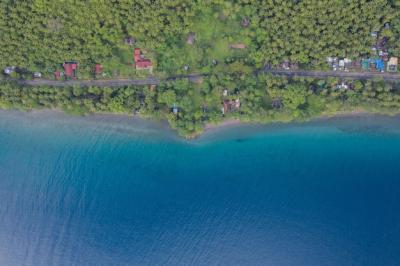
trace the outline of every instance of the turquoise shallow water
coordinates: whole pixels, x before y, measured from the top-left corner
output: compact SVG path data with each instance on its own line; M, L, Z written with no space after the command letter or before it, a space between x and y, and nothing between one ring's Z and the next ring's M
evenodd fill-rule
M52 113L26 114L15 112L0 112L0 265L400 265L400 118L374 117L342 118L297 125L231 127L210 132L197 140L188 142L178 138L164 126L127 118L105 117L77 118Z

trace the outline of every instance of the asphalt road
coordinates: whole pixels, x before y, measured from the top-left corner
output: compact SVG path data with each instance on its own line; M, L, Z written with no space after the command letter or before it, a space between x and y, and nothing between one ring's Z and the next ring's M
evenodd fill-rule
M42 85L58 87L73 86L86 86L109 87L118 87L130 85L156 85L165 80L173 80L187 78L191 81L196 81L206 75L202 74L190 74L188 75L184 75L172 76L164 79L160 79L155 77L149 77L145 79L125 79L103 80L75 80L61 81L41 79L33 80L18 80L20 84L32 86L38 86ZM367 72L350 72L328 71L291 70L282 70L266 69L263 73L281 76L293 77L297 76L304 77L326 78L330 77L345 78L365 80L372 79L382 79L388 81L396 81L400 80L400 74Z
M400 75L391 73L369 72L352 72L330 71L322 71L300 70L274 70L265 70L264 73L269 73L273 75L286 76L291 77L298 76L307 77L326 78L330 77L347 78L364 80L371 79L378 79L380 78L389 81L393 81L400 80Z

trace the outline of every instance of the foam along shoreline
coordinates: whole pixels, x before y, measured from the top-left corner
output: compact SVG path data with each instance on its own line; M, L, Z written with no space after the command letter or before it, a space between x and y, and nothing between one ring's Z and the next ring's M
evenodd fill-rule
M99 128L107 128L112 129L116 132L130 135L141 136L158 136L176 139L184 139L177 134L169 125L167 121L154 120L150 118L144 118L136 115L99 113L82 116L75 116L67 114L58 109L43 109L39 110L24 111L16 110L0 110L0 115L4 116L23 123L42 123L43 125L50 122L54 123L55 127L69 126L78 127L94 125ZM383 118L400 120L400 114L394 115L372 113L361 110L357 110L352 112L342 112L334 114L323 114L322 116L313 118L303 122L289 121L291 122L283 122L279 121L268 123L244 122L237 119L228 119L216 124L212 123L205 124L203 133L187 137L186 139L197 139L207 135L234 128L243 129L247 128L252 129L259 129L266 130L267 127L297 125L295 126L307 125L315 123L323 123L327 121L335 121L347 118L361 118L365 119L374 118L369 121L372 123L375 118ZM21 118L20 120L14 118Z
M166 121L160 121L142 118L138 116L123 114L91 114L83 116L76 116L67 114L58 109L41 109L39 110L26 111L14 110L0 110L0 122L9 123L11 128L15 124L34 124L42 128L58 128L61 130L66 127L79 131L85 128L96 128L96 130L108 129L115 133L137 137L153 137L156 139L181 139L174 130L172 130Z

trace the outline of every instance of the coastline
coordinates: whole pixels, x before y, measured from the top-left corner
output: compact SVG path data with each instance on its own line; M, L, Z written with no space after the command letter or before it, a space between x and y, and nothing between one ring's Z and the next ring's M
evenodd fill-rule
M147 134L149 130L153 133L168 133L168 135L178 139L194 140L211 133L218 133L219 131L246 127L258 127L278 125L301 125L316 122L324 122L332 119L353 118L385 117L389 118L400 117L400 112L394 114L370 112L360 109L352 111L344 111L333 114L327 113L301 121L274 121L266 123L247 121L243 121L234 118L224 120L219 123L208 123L204 125L204 130L200 133L187 136L181 136L174 130L170 126L166 120L159 120L149 117L145 117L135 114L97 113L82 115L75 115L69 114L60 109L39 109L27 110L9 109L11 110L0 109L0 113L9 113L11 116L25 114L29 121L33 122L32 118L38 118L46 120L50 118L56 121L63 121L68 118L75 119L79 119L74 121L79 124L84 123L90 124L95 123L104 126L108 126L115 127L119 132L123 129L131 133L138 133Z
M250 125L248 126L276 125L280 124L284 125L291 124L303 124L311 122L321 122L332 119L348 118L365 117L375 117L379 116L388 117L393 117L400 116L400 111L394 114L384 113L369 112L363 109L359 109L352 111L345 111L337 112L333 114L329 113L323 113L322 115L313 117L302 121L295 121L297 120L289 121L280 121L278 120L270 122L265 123L261 122L251 122L253 121L246 122L242 121L239 119L228 119L216 124L214 123L209 123L205 125L203 133L206 133L218 130L232 127L243 126Z

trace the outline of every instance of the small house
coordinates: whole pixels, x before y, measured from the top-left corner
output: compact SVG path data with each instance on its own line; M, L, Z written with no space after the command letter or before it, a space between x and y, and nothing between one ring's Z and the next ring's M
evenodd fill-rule
M349 87L346 83L342 82L342 83L337 85L337 87L336 85L337 89L343 89L347 90Z
M135 48L134 51L134 59L135 63L142 60L142 56L141 51L139 48Z
M143 59L143 60L136 62L136 69L140 70L145 69L153 70L152 69L153 66L152 63L149 59Z
M387 50L385 49L383 50L379 50L378 54L381 58L382 60L387 61L389 60L389 54Z
M290 70L290 62L289 61L285 61L281 64L281 68L285 70Z
M397 72L398 68L398 58L396 57L391 57L388 62L387 67L387 71L390 72Z
M272 108L277 109L279 109L283 107L282 99L280 98L276 98L274 99L273 99L271 104Z
M250 20L247 18L243 18L241 22L241 26L244 28L247 28L250 24Z
M56 80L60 80L62 75L63 74L59 71L56 71L53 73Z
M195 33L191 32L190 32L187 37L187 39L186 43L189 45L193 45L195 41Z
M346 71L347 73L352 66L352 60L348 58L344 58L344 59L339 61L339 65L341 69L342 70Z
M385 68L385 64L383 60L381 59L375 59L375 63L374 61L376 69L376 70L380 72L384 72Z
M339 66L338 65L338 58L336 57L327 57L327 62L329 67L334 71L338 70Z
M64 74L66 78L74 78L74 80L77 76L77 62L75 61L68 61L70 62L65 61L63 65L64 69Z
M361 68L361 61L357 60L353 61L352 60L351 67L357 69Z
M179 111L178 106L177 108L176 104L174 104L172 109L173 113L173 114L177 115Z
M34 72L33 74L33 78L41 78L42 76L43 75L39 72Z
M238 97L235 101L235 105L234 105L236 109L239 109L241 105L240 99Z
M230 44L229 47L231 49L245 49L246 47L246 45L242 43L239 43L235 44Z
M372 31L371 33L371 37L376 38L378 37L378 31Z
M223 103L223 114L224 114L230 111L232 107L231 105L231 101L229 100L224 100Z
M15 67L13 66L9 67L7 67L3 70L4 74L9 75L10 75L15 71Z
M380 38L377 42L376 47L378 50L382 50L385 49L386 46L389 40L389 38L387 37L382 37L384 38Z
M134 57L135 65L136 69L140 70L147 69L152 70L153 66L153 65L150 59L144 59L140 49L139 48L135 48L134 53Z
M362 69L366 71L369 71L370 69L370 60L366 59L362 59L361 64Z
M132 37L126 37L124 41L126 45L133 46L135 43L135 39Z
M340 69L343 70L345 66L345 62L342 58L341 61L340 59L338 64Z
M299 64L294 62L291 62L290 65L290 69L294 70L298 70L299 68Z
M99 75L102 74L102 65L100 64L96 64L94 68L94 71L95 75Z
M223 111L222 113L224 114L231 111L235 111L240 109L241 103L239 98L238 98L234 100L229 100L227 99L222 102L223 106Z

